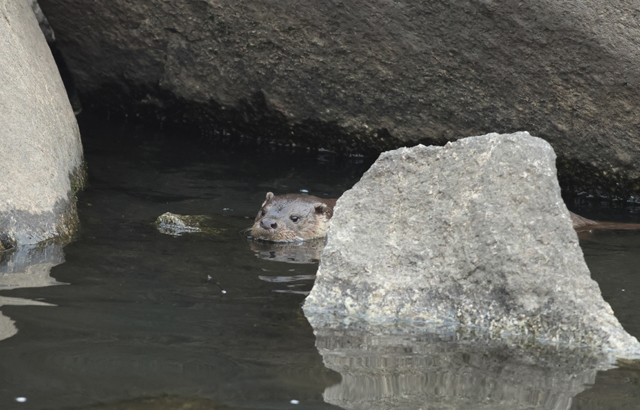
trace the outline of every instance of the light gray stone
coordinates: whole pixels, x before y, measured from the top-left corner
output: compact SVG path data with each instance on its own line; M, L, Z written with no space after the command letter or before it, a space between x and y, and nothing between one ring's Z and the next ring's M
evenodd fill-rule
M77 223L74 193L83 186L84 176L81 142L78 127L55 63L32 10L26 0L6 0L0 6L0 95L0 197L0 239L5 244L31 244L52 238L70 236Z
M621 356L636 357L640 351L638 341L626 333L601 295L598 285L591 278L556 179L555 155L549 143L522 132L508 135L491 134L459 140L444 147L417 146L384 153L355 186L338 200L315 284L303 308L316 328L356 321L377 325L396 324L454 329L458 327L473 329L487 337L522 339L538 342L588 346Z

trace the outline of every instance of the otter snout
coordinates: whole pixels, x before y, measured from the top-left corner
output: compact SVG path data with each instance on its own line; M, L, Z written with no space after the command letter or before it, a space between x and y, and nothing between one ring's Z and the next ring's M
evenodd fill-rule
M275 220L267 218L265 218L260 221L260 225L263 229L268 230L275 230L278 228L278 224Z

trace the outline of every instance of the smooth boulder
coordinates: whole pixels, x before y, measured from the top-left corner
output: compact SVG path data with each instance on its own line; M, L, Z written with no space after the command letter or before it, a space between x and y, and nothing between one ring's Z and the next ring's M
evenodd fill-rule
M640 351L638 340L626 333L601 295L598 285L591 278L557 182L554 151L548 143L525 132L506 135L491 134L458 140L443 147L416 146L383 153L357 184L338 200L315 284L304 305L305 312L314 328L333 327L355 322L379 326L440 327L448 329L468 328L486 337L589 347L623 357L636 357Z
M84 172L81 141L78 126L54 60L29 3L24 0L6 0L0 10L0 109L0 192L0 242L4 248L25 244L32 244L53 238L70 238L78 224L74 194L84 184Z

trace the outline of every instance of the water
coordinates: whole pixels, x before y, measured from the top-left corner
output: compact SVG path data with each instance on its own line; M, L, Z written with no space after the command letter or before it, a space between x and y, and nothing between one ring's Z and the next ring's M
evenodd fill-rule
M311 194L335 198L354 184L371 163L363 159L341 160L330 155L275 152L269 146L222 148L211 135L195 139L196 133L149 132L127 125L112 126L84 118L81 123L91 184L78 198L82 229L78 239L69 245L27 250L0 274L0 409L220 409L225 408L258 409L416 408L415 402L425 403L421 408L640 409L640 371L637 364L603 372L573 370L554 363L548 367L529 364L506 352L462 350L426 337L383 339L357 334L315 336L300 307L312 284L317 265L312 252L286 264L278 251L257 247L241 232L250 226L268 190L278 193L307 191ZM640 233L632 232L598 232L582 241L585 257L595 278L626 330L640 337L639 302ZM172 236L159 233L152 222L167 211L187 215L207 215L213 231ZM21 260L38 261L27 267Z

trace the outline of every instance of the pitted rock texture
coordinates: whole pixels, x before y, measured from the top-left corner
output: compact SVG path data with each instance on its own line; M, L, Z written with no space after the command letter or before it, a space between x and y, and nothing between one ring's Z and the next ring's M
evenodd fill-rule
M50 238L68 237L77 225L74 191L80 189L84 180L84 169L82 163L82 148L78 127L54 60L29 3L24 0L6 0L0 6L0 95L0 188L0 238L5 245L33 244Z
M182 121L191 116L229 121L234 129L270 138L284 138L327 146L338 134L346 147L355 140L362 146L375 150L386 146L418 141L443 142L467 135L528 130L550 142L562 159L576 161L594 171L640 179L640 146L637 142L638 107L640 103L640 3L619 0L588 0L577 3L549 0L530 2L482 0L394 1L316 1L300 5L286 1L174 0L116 0L110 1L40 0L76 81L79 92L85 99L113 111L122 105L135 105L144 114L148 108L160 117ZM583 180L593 181L593 173Z
M418 146L384 153L356 185L338 200L314 287L303 306L314 328L356 320L372 323L409 323L467 327L500 337L517 337L551 343L584 345L632 357L640 352L638 341L625 332L602 297L597 283L591 279L557 183L554 152L548 143L525 132L507 135L492 134L464 139L439 147Z

